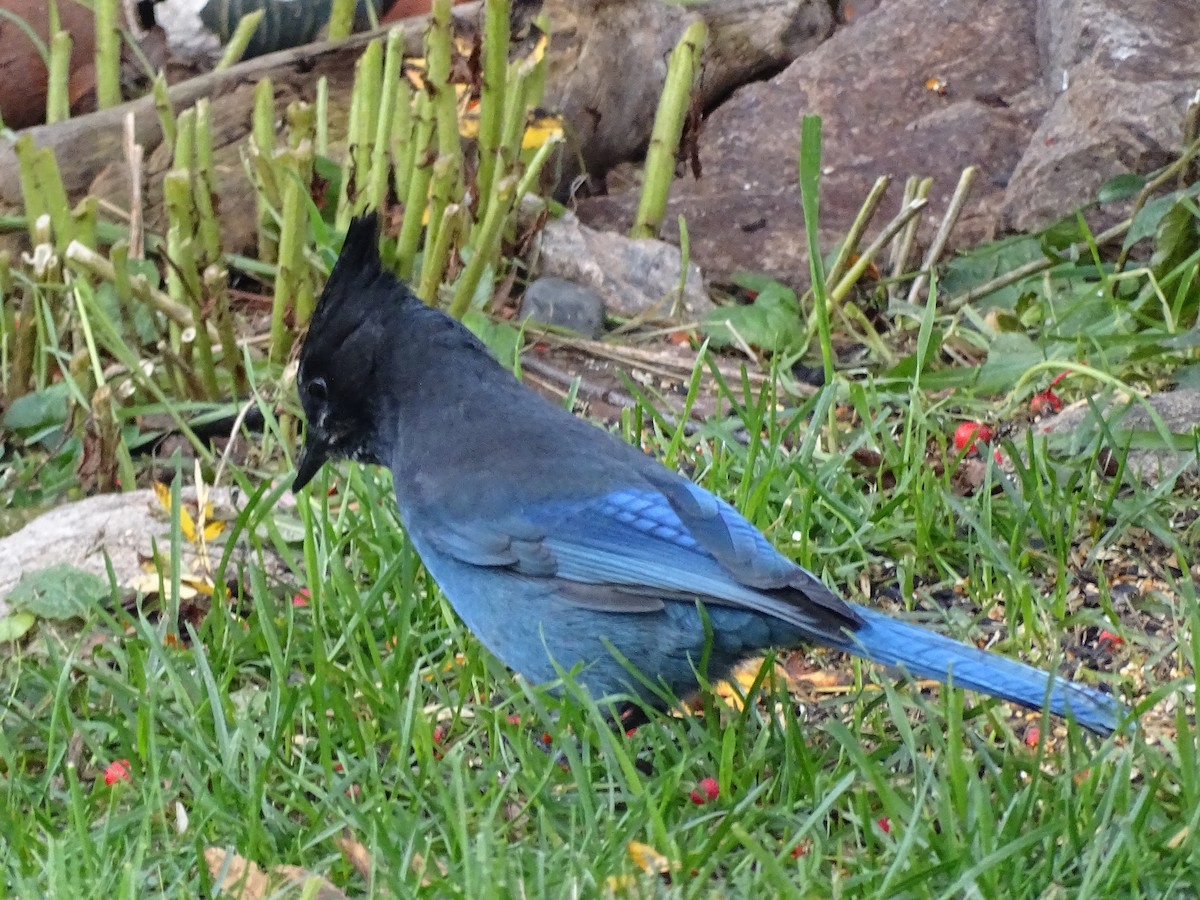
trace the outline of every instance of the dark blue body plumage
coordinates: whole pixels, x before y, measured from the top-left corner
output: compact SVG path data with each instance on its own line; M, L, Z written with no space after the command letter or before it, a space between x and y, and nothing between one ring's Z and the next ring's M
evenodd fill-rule
M628 692L654 704L653 692L629 673L629 664L676 696L688 696L697 688L696 668L707 653L708 679L720 678L741 659L765 649L817 642L929 678L1073 717L1092 731L1109 734L1117 725L1121 709L1111 696L844 601L811 574L778 553L734 508L619 439L539 397L493 360L481 343L457 322L422 303L380 265L374 216L355 220L313 318L300 359L299 388L309 425L295 486L302 487L328 458L344 457L386 465L393 475L400 515L413 546L466 625L501 661L534 682L552 680L559 665L597 696Z

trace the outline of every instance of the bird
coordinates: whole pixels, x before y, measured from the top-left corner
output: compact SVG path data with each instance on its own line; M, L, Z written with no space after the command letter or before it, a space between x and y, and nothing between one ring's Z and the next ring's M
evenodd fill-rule
M400 519L411 545L462 621L489 651L531 683L553 683L566 671L595 698L623 697L651 711L723 678L741 661L770 649L822 644L904 672L1065 716L1100 736L1113 733L1126 714L1113 695L967 644L838 596L814 575L783 555L734 507L636 447L537 394L494 358L481 341L457 320L421 300L381 262L375 212L353 218L298 355L297 388L307 423L292 490L301 491L328 460L347 459L390 469Z

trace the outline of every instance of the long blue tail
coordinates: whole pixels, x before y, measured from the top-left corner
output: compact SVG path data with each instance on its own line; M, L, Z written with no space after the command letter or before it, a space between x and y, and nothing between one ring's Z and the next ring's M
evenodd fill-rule
M968 689L1007 700L1035 710L1048 706L1055 715L1074 718L1081 726L1102 735L1112 734L1124 710L1111 695L1070 681L1030 666L971 646L856 604L849 604L866 622L861 628L837 640L823 639L833 646L882 665L903 667L910 675L945 682L952 676L955 687Z

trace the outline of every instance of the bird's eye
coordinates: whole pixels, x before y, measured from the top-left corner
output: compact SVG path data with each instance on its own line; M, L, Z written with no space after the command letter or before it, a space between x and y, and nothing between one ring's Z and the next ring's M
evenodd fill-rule
M311 398L318 401L325 401L328 397L328 390L326 380L322 377L318 376L310 381L308 385L308 393Z

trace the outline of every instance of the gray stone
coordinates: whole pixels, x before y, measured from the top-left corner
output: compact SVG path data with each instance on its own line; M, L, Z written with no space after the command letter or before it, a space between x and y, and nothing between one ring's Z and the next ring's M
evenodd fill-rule
M1167 164L1179 154L1185 106L1200 86L1200 10L1194 0L1042 0L1038 18L1038 40L1043 60L1041 90L1051 103L1013 173L1004 203L1004 226L1018 230L1036 229L1068 212L1073 205L1089 203L1105 180L1124 171L1148 172ZM1094 209L1088 220L1097 231L1125 217L1127 204L1118 204L1109 209Z
M170 542L171 526L161 504L149 488L130 492L98 495L52 509L30 522L18 532L0 539L0 617L8 613L8 606L4 599L25 573L37 571L64 563L107 579L107 566L111 564L117 583L125 587L143 574L142 559L150 555L155 542L164 553ZM209 497L221 519L232 520L236 515L235 505L244 505L246 499L225 488L210 489ZM196 546L185 541L181 549L181 560L185 574L191 572L198 559ZM209 545L209 559L215 562L221 558L223 537ZM263 557L272 571L279 572L283 566L272 552ZM195 490L186 488L182 492L184 500L195 503Z
M1159 418L1168 433L1187 438L1195 435L1200 425L1200 389L1188 388L1153 394L1147 397L1110 402L1103 411L1104 426L1116 444L1106 444L1100 460L1110 472L1115 470L1117 461L1109 454L1126 453L1126 471L1131 476L1153 484L1178 469L1194 472L1200 470L1200 458L1195 450L1137 448L1136 437L1159 439L1159 427L1154 418ZM1083 452L1105 433L1090 406L1085 403L1076 403L1035 427L1044 434L1064 436L1068 441L1070 449Z
M762 272L797 286L808 281L806 244L797 169L801 122L806 114L820 114L823 123L820 237L826 249L843 236L878 176L928 175L934 178L925 237L934 229L964 167L975 164L982 170L953 238L970 244L994 236L1005 187L1046 105L1030 93L1040 89L1034 7L1026 0L974 3L883 0L877 9L855 20L774 78L742 88L708 118L700 138L701 179L681 178L672 188L663 236L671 240L678 215L686 218L693 255L713 278L722 279L738 269ZM621 226L638 200L633 194L582 201L579 206L580 219L594 226ZM875 220L881 226L899 209L902 184L894 184ZM946 82L945 95L925 87L933 76Z
M705 289L703 274L694 263L689 263L686 280L680 297L682 261L680 249L663 241L646 238L634 239L618 234L599 231L585 226L571 213L548 222L538 236L534 272L540 276L555 276L592 289L603 299L606 315L624 318L643 316L650 320L697 319L714 306Z
M967 3L957 0L883 0L772 79L743 87L708 117L700 137L701 179L683 178L673 184L663 237L671 240L678 215L686 218L693 256L716 281L742 268L765 273L797 286L808 282L804 230L797 176L800 122L807 113L823 117L820 241L826 250L844 235L876 178L887 174L896 179L875 220L875 232L898 210L903 179L910 175L931 176L935 181L917 243L927 243L965 166L981 170L948 247L968 247L1012 230L1035 230L1095 199L1097 189L1114 174L1158 168L1179 151L1185 107L1200 85L1200 17L1194 0L1008 0ZM627 228L638 199L632 191L580 201L579 218L593 227ZM1084 211L1095 229L1102 228L1129 210L1126 202L1104 209L1090 206Z
M604 300L594 291L558 277L546 276L535 280L527 288L522 299L520 317L539 323L567 329L589 338L596 339L603 333L604 311Z

